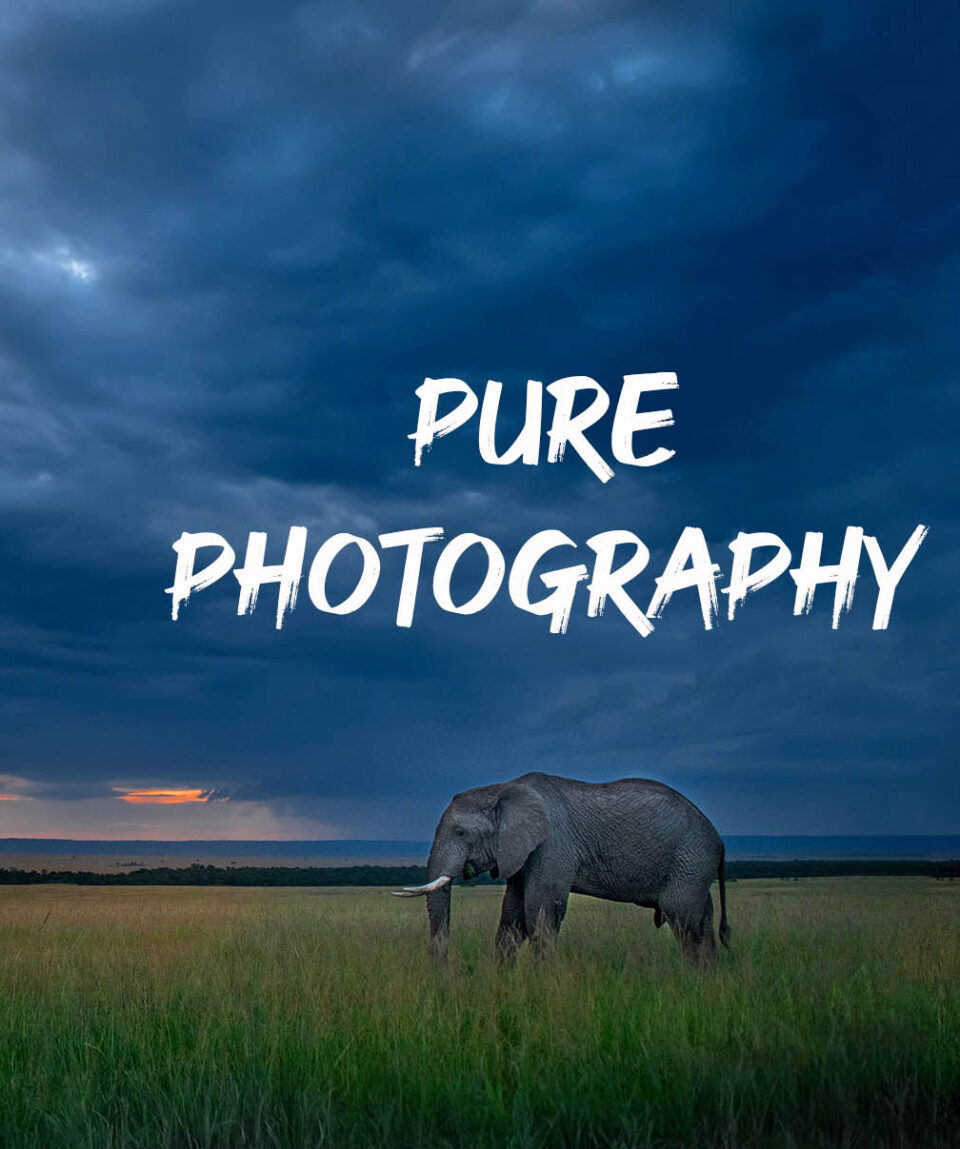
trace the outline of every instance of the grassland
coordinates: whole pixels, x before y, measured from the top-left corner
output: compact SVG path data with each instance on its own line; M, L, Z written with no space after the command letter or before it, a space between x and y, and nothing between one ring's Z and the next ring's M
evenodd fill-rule
M489 956L499 897L494 887L454 891L454 943L447 969L435 970L425 952L423 905L374 890L7 887L0 890L0 1144L5 1149L110 1149L114 1147L414 1147L661 1146L793 1147L955 1146L960 1144L960 882L851 878L737 883L728 890L735 948L706 974L683 966L668 930L654 931L649 911L573 898L559 948L549 961L498 969Z

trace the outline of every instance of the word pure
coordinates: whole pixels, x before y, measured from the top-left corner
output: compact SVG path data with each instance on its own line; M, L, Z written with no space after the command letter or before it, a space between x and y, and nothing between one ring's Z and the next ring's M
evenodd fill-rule
M276 628L282 628L286 614L295 608L305 571L308 597L316 611L345 616L366 606L381 580L382 553L390 550L402 553L402 573L391 590L397 627L412 627L427 557L433 566L430 582L433 601L444 612L471 616L489 607L504 590L516 609L548 619L550 634L565 634L579 596L585 600L585 616L596 619L611 605L639 636L647 637L674 596L684 591L697 598L705 630L714 630L720 617L720 595L725 596L725 617L732 622L747 598L787 573L795 585L793 615L810 614L819 587L833 587L832 628L851 608L862 567L869 565L875 590L872 627L879 630L887 628L897 587L928 531L921 523L890 562L876 539L859 527L847 526L836 563L823 563L823 533L806 531L797 563L784 540L771 532L740 533L726 548L730 553L725 575L699 527L685 526L666 562L645 589L643 584L652 555L642 539L629 530L607 530L586 539L582 546L559 530L542 530L526 540L508 562L503 549L490 537L464 532L446 541L442 527L423 527L382 534L375 539L340 532L322 540L306 567L308 532L302 525L289 528L282 563L266 563L267 533L249 532L243 565L236 566L236 553L224 536L213 532L183 533L173 546L177 559L171 594L174 621L193 594L211 587L231 572L239 585L237 615L253 614L263 586L277 585ZM460 602L454 599L452 587L459 564L464 563L457 580ZM215 553L201 563L202 551ZM471 584L464 595L464 574Z
M416 432L407 436L415 442L414 464L420 467L423 454L436 440L466 425L479 411L478 444L482 461L494 465L524 464L537 466L540 462L545 392L554 403L549 429L547 459L551 464L562 460L568 445L604 484L615 474L611 467L585 433L605 416L611 404L607 390L588 376L570 376L557 380L545 388L540 381L528 380L523 428L509 445L498 451L497 434L502 383L488 380L482 402L468 384L457 378L426 379L415 393L420 402ZM649 447L636 454L635 435L674 425L672 409L641 410L644 393L675 389L678 385L675 372L625 375L613 418L610 446L613 459L627 466L644 467L656 466L672 458L676 452L663 446ZM440 416L440 405L454 395L457 404Z

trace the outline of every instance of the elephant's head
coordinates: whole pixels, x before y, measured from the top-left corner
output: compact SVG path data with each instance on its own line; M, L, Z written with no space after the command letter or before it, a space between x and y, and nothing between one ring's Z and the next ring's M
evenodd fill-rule
M520 871L530 856L546 838L548 830L547 810L542 797L530 786L521 782L478 788L456 795L442 816L436 830L427 868L427 883L423 886L405 888L398 896L426 896L432 945L436 953L445 951L450 919L450 883L457 878L469 879L486 872L509 879Z

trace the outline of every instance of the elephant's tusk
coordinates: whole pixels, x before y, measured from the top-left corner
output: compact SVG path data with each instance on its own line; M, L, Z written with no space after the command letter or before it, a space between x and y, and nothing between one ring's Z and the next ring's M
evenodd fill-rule
M449 883L454 879L447 875L442 875L433 881L421 886L415 887L405 887L400 891L393 891L394 896L411 897L418 896L422 896L441 888Z

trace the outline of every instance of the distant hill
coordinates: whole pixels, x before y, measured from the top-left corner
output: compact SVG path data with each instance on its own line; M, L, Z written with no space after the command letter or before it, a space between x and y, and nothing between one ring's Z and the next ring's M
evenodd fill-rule
M429 841L401 840L185 840L84 840L21 838L0 838L0 855L33 853L77 858L88 855L113 855L131 858L141 855L165 858L188 858L192 861L233 857L290 859L332 858L347 861L378 858L426 858L430 847ZM941 860L960 857L960 835L724 835L728 859L875 859L892 858Z
M423 866L271 867L193 865L183 867L138 868L131 872L101 873L78 870L25 870L13 868L0 868L0 885L61 883L107 886L313 886L318 887L415 885L425 882L427 872ZM960 877L960 858L945 860L883 858L879 859L840 859L749 860L733 861L727 864L727 880L758 878L791 879L840 876L922 876L952 880ZM493 879L484 874L469 885L493 884Z

